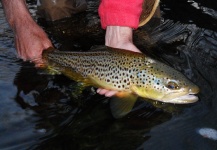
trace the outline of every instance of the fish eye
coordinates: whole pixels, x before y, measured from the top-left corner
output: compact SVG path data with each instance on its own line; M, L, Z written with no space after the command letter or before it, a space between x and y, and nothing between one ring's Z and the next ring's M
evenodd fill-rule
M167 84L167 88L172 89L172 90L179 89L180 88L178 84L177 83L173 81L169 81Z

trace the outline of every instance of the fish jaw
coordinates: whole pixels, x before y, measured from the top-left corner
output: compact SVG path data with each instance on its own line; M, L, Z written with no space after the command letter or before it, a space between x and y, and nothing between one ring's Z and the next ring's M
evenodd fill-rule
M162 98L160 101L168 103L183 104L193 103L197 101L198 101L198 96L195 95L198 94L200 90L199 90L198 86L194 85L192 87L188 88L184 88L179 90L180 92L180 94L182 90L183 93L181 94L174 97L169 95L176 95L176 91L175 93L171 93L167 95L166 95L163 97ZM177 92L178 94L178 91Z
M195 95L191 94L188 94L181 96L171 99L165 99L159 100L166 103L184 104L193 103L197 101L198 101L198 97Z
M196 94L199 92L199 88L195 85L191 88L182 88L178 90L175 91L171 90L170 92L164 92L156 90L157 89L149 88L143 89L136 86L131 86L131 90L136 94L141 97L151 99L158 101L164 102L166 103L183 104L193 103L197 101L198 101L198 97L194 94Z

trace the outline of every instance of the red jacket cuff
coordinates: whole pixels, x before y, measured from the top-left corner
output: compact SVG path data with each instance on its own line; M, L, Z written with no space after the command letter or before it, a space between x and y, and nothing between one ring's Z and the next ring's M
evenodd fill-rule
M125 26L133 28L138 28L140 15L141 15L142 9L143 0L101 0L101 2L99 8L99 13L101 21L101 25L104 30L107 26Z

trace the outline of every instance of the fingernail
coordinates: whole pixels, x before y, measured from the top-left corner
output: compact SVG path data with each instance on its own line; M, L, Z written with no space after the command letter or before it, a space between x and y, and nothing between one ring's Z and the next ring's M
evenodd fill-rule
M96 93L97 92L98 94L101 90L102 89L97 89Z

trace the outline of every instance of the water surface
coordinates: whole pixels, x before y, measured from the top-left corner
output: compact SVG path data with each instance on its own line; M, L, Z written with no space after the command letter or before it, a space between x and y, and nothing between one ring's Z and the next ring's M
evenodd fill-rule
M175 149L179 150L202 150L206 149L213 150L217 149L217 141L200 134L201 129L206 128L217 130L217 96L216 92L217 80L216 81L217 72L217 4L215 0L209 0L205 1L197 0L180 0L176 1L168 0L162 0L160 4L161 10L161 19L159 25L159 20L153 19L149 24L142 28L135 31L134 40L136 45L145 53L170 65L184 74L193 82L200 87L199 101L193 104L185 105L179 105L140 101L139 100L132 112L122 119L114 119L110 112L109 103L109 99L102 96L97 95L94 88L88 88L78 95L79 88L79 84L61 75L54 76L46 74L45 72L35 69L33 64L21 60L17 58L14 46L13 34L5 20L1 6L0 8L0 110L0 149L47 149L80 149L85 150L100 149L130 149L146 149L155 150L160 149L171 150ZM103 45L104 41L104 31L100 29L99 20L96 9L98 2L89 0L87 12L55 24L38 21L46 30L56 47L61 50L87 50L96 45ZM35 17L36 6L34 1L28 1L29 7L33 16Z

